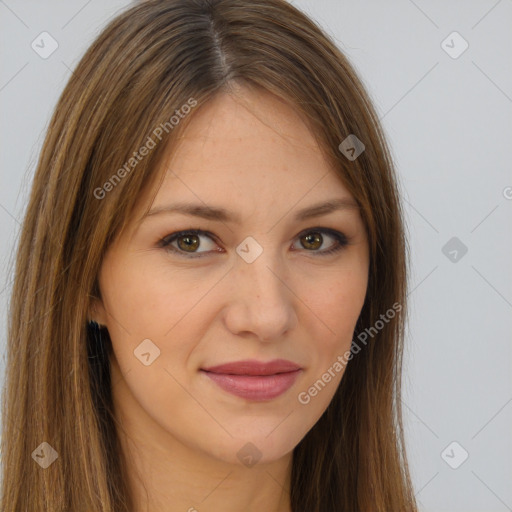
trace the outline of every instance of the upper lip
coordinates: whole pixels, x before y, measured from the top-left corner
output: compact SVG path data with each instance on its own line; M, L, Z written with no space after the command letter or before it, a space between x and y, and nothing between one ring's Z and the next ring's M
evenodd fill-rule
M202 368L202 370L213 373L237 375L248 375L261 376L274 375L280 373L292 372L301 369L301 366L291 361L282 359L277 359L266 362L263 362L255 360L242 360L209 367Z

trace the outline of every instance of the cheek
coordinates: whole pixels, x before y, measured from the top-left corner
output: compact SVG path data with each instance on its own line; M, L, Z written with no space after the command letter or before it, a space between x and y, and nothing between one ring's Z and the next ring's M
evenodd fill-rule
M158 357L150 367L167 368L183 380L190 354L202 338L212 318L214 308L206 295L220 278L211 273L207 280L204 275L188 273L182 269L171 269L166 265L147 258L148 262L143 262L143 257L130 259L117 260L115 265L107 264L100 278L103 298L109 314L109 330L115 356L123 372L134 367L141 371L140 363L135 357L142 343L146 343L151 350L151 342L158 348L153 348ZM157 383L148 381L149 386Z
M310 332L309 341L310 368L299 391L297 399L312 426L324 412L332 399L346 369L347 357L351 347L354 330L364 303L367 284L367 276L365 267L361 266L360 272L354 272L353 267L349 270L336 272L336 276L316 281L324 286L318 287L318 292L314 293L309 288L309 297L306 303L314 315L311 315L312 322L309 326Z
M198 300L204 293L200 283L191 283L189 279L177 276L177 272L169 272L167 268L157 265L144 265L139 261L118 261L115 266L107 266L101 277L102 291L109 313L109 329L113 350L113 360L123 376L125 384L119 388L124 397L117 396L133 411L142 409L157 422L168 426L172 424L172 416L178 410L186 410L190 421L198 411L190 406L190 397L181 386L189 387L186 362L201 336L201 325L194 313L200 310ZM205 418L199 417L199 424L204 423Z
M314 293L310 287L303 292L307 298L306 303L315 314L313 318L318 334L321 330L324 335L317 338L325 341L326 345L335 348L339 348L350 344L354 329L363 306L367 287L367 274L364 267L357 271L350 270L337 272L336 275L325 276L322 280L318 281Z
M351 347L355 327L364 303L367 285L367 275L365 266L360 266L356 272L353 266L344 269L338 269L335 275L326 276L316 281L320 285L313 294L309 286L308 308L316 314L310 315L311 321L309 338L310 369L298 397L299 403L308 404L307 411L311 417L319 417L328 405L334 394L341 380L346 369L347 359L346 355Z
M202 285L179 270L172 270L151 258L140 256L126 259L113 265L106 265L102 283L102 291L108 312L112 315L111 322L125 327L125 331L137 336L162 338L167 333L193 308L202 289Z

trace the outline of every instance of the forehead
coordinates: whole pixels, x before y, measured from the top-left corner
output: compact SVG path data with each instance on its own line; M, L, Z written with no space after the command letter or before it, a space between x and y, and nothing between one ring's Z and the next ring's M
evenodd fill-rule
M180 141L181 151L185 151L188 146L199 143L209 145L210 153L215 151L215 145L222 145L224 149L227 144L244 143L246 147L256 150L259 144L277 144L281 146L295 146L313 151L318 151L316 143L312 134L306 125L305 120L293 106L267 91L247 89L240 89L235 93L223 93L216 96L195 112ZM255 140L256 135L261 138ZM236 145L231 149L236 150Z
M235 95L227 94L219 95L196 111L165 165L163 183L159 194L168 194L180 181L201 190L213 188L218 192L221 187L238 187L238 194L260 193L269 198L274 194L283 194L285 190L275 188L285 186L287 191L303 189L320 180L327 191L333 187L340 191L344 190L341 180L329 164L305 121L292 106L268 92L244 90Z
M220 94L196 110L159 170L160 177L155 186L140 198L130 224L135 231L148 210L166 209L171 205L187 203L202 206L212 206L229 211L241 220L261 226L274 223L288 213L322 202L342 199L348 203L356 203L343 183L339 173L329 165L306 121L285 101L267 92L256 92L244 89L235 94ZM357 209L351 207L347 210L358 216Z

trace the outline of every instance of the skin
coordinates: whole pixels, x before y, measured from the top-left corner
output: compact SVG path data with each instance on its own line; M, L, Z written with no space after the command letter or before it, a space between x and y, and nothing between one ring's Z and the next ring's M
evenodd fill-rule
M111 364L115 412L121 426L120 435L138 511L290 512L289 497L292 451L325 411L343 375L342 370L306 405L298 401L299 392L307 391L351 345L354 329L366 295L369 261L367 237L358 207L346 208L306 220L295 220L296 211L338 197L356 203L325 159L308 128L295 109L271 94L242 88L236 95L223 93L195 112L178 146L162 171L166 175L154 198L152 209L180 201L222 207L240 216L240 223L204 219L180 213L159 213L140 220L149 196L143 196L126 233L109 246L99 274L101 297L94 305L94 319L108 328L114 349ZM230 395L198 370L203 367L245 359L268 361L279 357L300 364L303 369L290 389L273 400L257 402ZM158 245L160 240L176 232L195 228L211 232L217 239L202 235L194 239L202 256L192 259L177 239L172 244L180 255ZM337 243L327 232L307 244L316 226L336 230L346 235L349 244L331 255L320 254ZM161 354L147 367L133 353L144 339L151 339ZM250 235L264 250L252 263L247 263L235 250ZM236 455L250 441L262 456L254 466L245 466Z

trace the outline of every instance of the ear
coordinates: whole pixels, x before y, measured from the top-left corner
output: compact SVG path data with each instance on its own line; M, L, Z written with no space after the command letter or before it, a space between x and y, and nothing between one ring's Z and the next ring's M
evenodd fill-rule
M97 322L101 326L107 326L107 320L108 314L107 316L106 310L101 299L99 298L93 298L91 300L88 317L88 320Z

